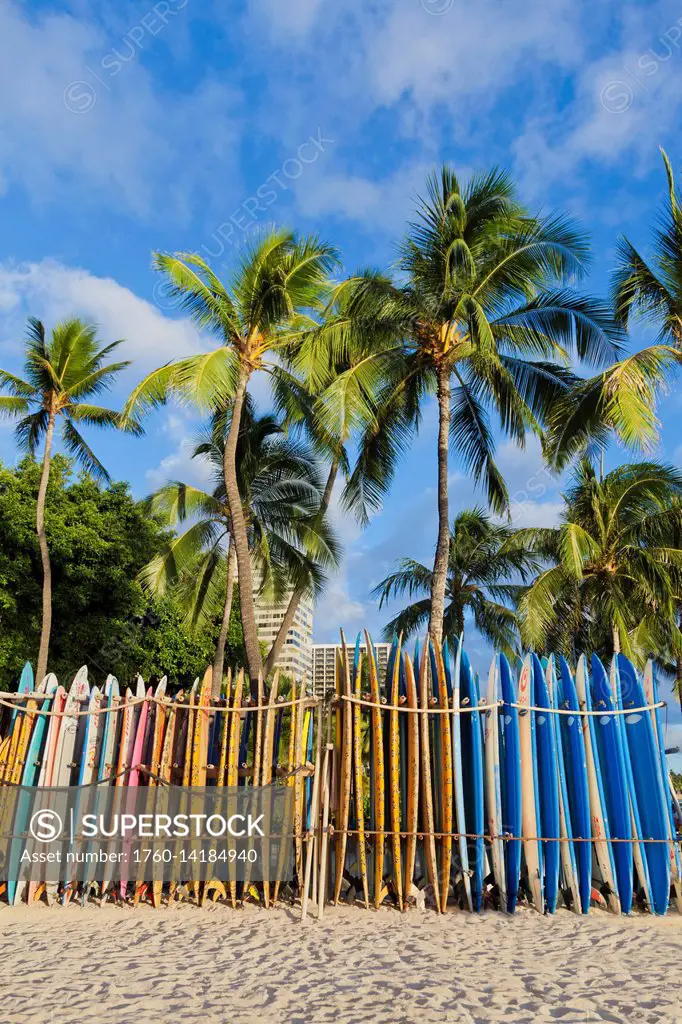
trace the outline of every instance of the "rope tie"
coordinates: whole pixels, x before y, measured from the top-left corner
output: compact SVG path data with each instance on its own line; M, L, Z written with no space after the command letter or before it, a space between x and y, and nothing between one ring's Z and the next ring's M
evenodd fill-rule
M273 704L254 705L246 703L237 708L219 704L203 705L181 703L167 698L148 697L114 698L118 702L109 706L99 706L94 709L57 711L17 707L15 701L22 700L46 701L54 699L54 695L34 694L6 694L0 697L0 705L11 708L19 713L33 715L78 717L99 714L107 714L136 706L145 702L154 703L169 708L187 708L197 711L209 711L227 713L241 713L283 709L300 704L315 707L320 703L317 698L306 697L288 701L278 701ZM81 698L82 702L91 698ZM106 699L102 695L101 700Z

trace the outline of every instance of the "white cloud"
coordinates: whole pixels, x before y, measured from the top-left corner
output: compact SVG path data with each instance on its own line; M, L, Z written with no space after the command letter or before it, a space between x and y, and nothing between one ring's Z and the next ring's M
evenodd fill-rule
M682 19L678 5L668 0L662 1L645 9L631 5L620 11L620 30L611 30L610 45L592 60L585 61L576 77L573 101L563 109L548 110L540 117L534 112L513 147L518 167L528 188L540 193L555 181L567 181L581 164L589 161L614 166L627 154L631 159L629 174L636 175L647 173L658 158L658 145L674 145L682 100L679 83L682 66Z
M261 17L268 26L270 31L274 36L285 37L289 40L305 37L313 26L324 4L324 0L289 0L285 5L278 0L251 0L250 7L255 15Z
M531 500L524 503L512 506L512 525L516 528L543 527L552 527L557 526L560 520L561 514L565 507L563 501L552 501L540 502Z
M393 174L383 179L373 180L365 176L341 173L325 173L326 168L321 166L317 174L308 176L304 185L298 191L296 197L299 209L307 216L313 218L323 215L339 216L356 221L367 230L381 229L392 232L402 225L414 209L416 196L423 192L424 180L432 165L421 161L401 168Z
M200 423L199 418L190 414L182 409L172 407L164 414L159 433L176 446L170 453L162 458L157 466L146 470L145 477L151 490L155 490L173 480L178 480L211 492L215 486L212 480L211 467L204 458L192 458L192 451Z
M218 167L224 176L239 130L237 94L221 83L204 79L195 91L180 97L157 92L143 61L184 18L187 0L169 0L165 25L151 9L121 35L96 23L93 11L80 19L65 13L29 14L13 3L0 6L0 184L16 184L26 188L39 203L66 189L72 190L85 182L112 202L122 202L139 214L184 215L201 182L213 185ZM90 189L77 188L80 206L93 202ZM163 184L163 209L159 204Z
M577 29L576 5L570 0L543 0L524 4L504 3L457 2L443 17L430 16L426 4L409 2L391 3L380 30L365 38L368 78L373 81L378 102L393 103L409 92L417 105L445 103L452 108L475 96L477 104L492 105L501 91L517 80L519 73L532 74L538 65L548 63L564 68L576 63L583 48Z
M159 308L111 278L98 277L81 268L71 268L51 259L36 263L16 265L0 263L0 302L8 314L3 331L6 336L2 347L11 348L18 354L26 316L33 315L44 321L48 328L61 319L77 316L97 323L103 341L109 342L121 338L126 340L120 351L122 357L133 360L133 366L126 372L125 383L164 363L207 347L205 340L189 320L175 320L163 315Z
M349 595L349 581L346 573L342 573L331 582L315 607L314 618L315 642L336 642L338 638L338 629L343 628L349 638L367 624L367 606Z

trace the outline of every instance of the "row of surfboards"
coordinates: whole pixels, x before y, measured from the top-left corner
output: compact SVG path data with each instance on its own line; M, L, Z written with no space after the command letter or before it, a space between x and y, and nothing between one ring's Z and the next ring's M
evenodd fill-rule
M476 912L489 905L513 914L520 897L544 914L562 905L584 915L595 902L617 913L629 913L634 905L660 915L667 911L671 895L682 913L682 889L679 834L682 814L668 774L655 675L650 661L641 677L625 656L615 656L608 672L597 656L580 658L574 673L564 658L528 656L513 669L503 654L493 657L485 692L459 640L436 649L430 639L416 646L413 658L394 640L383 687L371 638L366 634L352 647L343 642L337 662L335 726L335 847L330 896L379 905L389 896L401 909L426 889L439 911L444 911L450 899ZM370 693L362 700L367 679Z
M326 896L380 906L386 899L402 909L428 895L440 912L451 902L475 911L491 906L513 913L519 898L550 914L560 903L582 914L596 901L628 914L634 905L665 914L671 893L682 911L678 830L682 816L668 778L654 667L649 663L641 678L624 656L614 658L608 673L598 658L580 658L574 674L564 659L528 657L513 670L503 654L493 658L485 693L459 640L436 649L430 640L417 645L413 658L394 640L385 677L381 680L370 636L350 647L343 642L337 661L336 702L317 717L301 683L294 688L299 704L283 703L278 674L252 698L243 671L227 681L227 695L210 710L210 671L185 694L169 699L164 678L153 691L140 680L123 694L112 676L101 689L90 685L83 667L67 690L50 674L35 688L30 664L23 671L18 693L35 695L4 712L0 736L0 784L32 786L103 785L268 785L279 780L294 787L295 877L258 885L178 882L143 886L101 878L94 895L160 904L164 898L256 899L268 906L284 887L300 892L305 831L320 822L321 806L313 807L313 776L291 770L314 762L314 717L333 744L329 818L334 830ZM58 884L0 882L8 902L73 899L77 887L67 879ZM18 804L14 834L24 831L29 808Z
M35 689L31 665L24 666L17 693L35 695L6 712L0 751L0 801L3 785L66 787L91 785L140 786L173 783L186 786L227 785L269 785L280 775L294 788L296 877L275 882L272 894L268 882L258 887L230 882L227 890L221 881L186 884L182 878L165 886L160 882L136 886L123 879L114 886L106 875L82 897L94 896L161 903L163 894L169 899L195 897L200 903L210 891L213 900L255 898L268 904L277 898L281 883L297 887L302 858L302 833L309 825L312 779L300 773L290 774L294 766L312 761L313 719L302 686L297 689L298 704L279 696L279 676L276 672L265 703L264 687L251 697L243 670L227 678L228 698L211 704L211 670L187 692L168 698L166 677L152 690L138 677L136 689L122 693L117 680L110 675L101 689L90 685L86 666L80 669L67 691L51 673ZM70 901L76 894L77 886L66 879L60 883L18 882L10 880L0 884L9 904L46 898L48 903ZM31 799L22 793L14 813L13 834L20 835L26 830Z

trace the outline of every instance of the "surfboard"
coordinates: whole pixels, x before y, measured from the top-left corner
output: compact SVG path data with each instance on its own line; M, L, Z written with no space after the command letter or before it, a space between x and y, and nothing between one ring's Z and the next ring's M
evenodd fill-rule
M77 768L77 787L90 787L92 782L96 780L96 772L98 764L103 725L103 717L100 712L102 695L98 687L93 686L87 707L88 715L81 717L85 727L80 756L80 764ZM95 796L94 789L87 788L74 802L73 810L74 820L81 810L86 813ZM65 906L70 900L78 887L78 882L73 878L65 884L62 894L62 902ZM85 890L89 880L84 883Z
M649 911L653 910L651 887L645 843L644 844L636 790L634 780L632 762L624 714L615 716L616 725L620 732L626 776L626 784L630 805L632 835L638 841L633 843L633 859L639 885L643 893L646 906ZM631 677L635 672L634 668L628 660L619 655L612 658L609 674L611 692L617 709L623 711L623 693L631 693ZM631 727L637 728L637 723L631 723Z
M595 858L600 872L609 910L618 915L621 911L621 907L611 849L609 823L603 791L598 749L593 714L581 715L584 740L591 821L591 829ZM575 686L581 710L593 711L588 667L585 655L581 655L576 669Z
M84 710L90 693L86 666L82 666L76 675L69 690L64 708L62 721L57 743L53 773L51 784L56 787L67 787L73 784L74 776L77 780L77 766L74 760L77 752L77 742L80 734L84 734L86 716L78 715L79 711ZM48 905L52 903L57 895L59 881L48 880L46 886L46 894Z
M67 695L64 687L58 686L51 709L53 713L49 718L49 722L38 782L38 786L43 787L51 786L54 772L56 750L62 723L62 713L66 703ZM30 903L39 898L41 893L45 888L45 882L31 881L28 889L27 902Z
M84 665L76 675L69 690L64 708L55 755L55 762L50 785L57 787L66 787L72 784L73 780L78 778L77 766L74 762L74 757L79 729L79 722L87 718L76 713L86 709L86 702L90 694L90 689L87 676L87 669Z
M632 823L623 752L623 739L615 715L601 714L594 718L595 728L604 795L606 802L612 847L612 853L622 913L630 913L633 899L633 876ZM591 661L592 702L594 711L613 711L616 707L607 673L599 657L593 653Z
M146 699L139 705L140 709L136 725L129 770L126 785L131 792L131 797L126 796L124 803L126 813L131 813L135 808L137 789L141 783L141 777L139 766L142 760L142 754L146 732L147 722L149 714L149 702L152 695L151 686L143 695ZM122 869L119 890L121 899L125 901L127 894L128 872ZM135 696L139 696L139 676L138 679L138 692Z
M429 713L430 709L429 692L429 656L428 643L425 643L419 666L420 730L422 819L424 835L423 844L428 881L432 888L437 912L441 913L441 903L435 837L435 829L431 761L431 747ZM415 651L415 658L419 655Z
M339 798L337 820L337 833L335 837L335 871L334 904L338 903L342 886L347 845L347 834L350 806L351 781L352 737L352 714L350 701L342 701L341 716L341 731L337 743L339 750ZM347 646L343 632L341 630L341 656L339 693L350 696L351 692L350 671Z
M635 710L657 702L647 700L644 688L636 672L630 672L627 681L631 692L627 694L623 691L622 698L624 710L633 709L631 713L624 715L624 730L632 762L636 769L633 773L634 787L644 839L659 840L644 844L649 871L653 912L664 915L668 908L671 880L671 857L668 801L659 745L650 712ZM646 682L649 692L655 697L655 683Z
M407 722L407 779L406 826L404 893L404 905L406 905L412 891L416 857L419 803L419 715L415 712L418 706L417 689L412 661L405 651L402 658L405 672L406 705L409 710L406 714Z
M590 801L583 724L579 715L562 715L558 717L566 773L566 786L577 868L581 910L584 915L589 912L592 883L592 844L588 841L591 837ZM557 698L559 707L568 711L579 712L580 706L572 673L563 655L559 661L559 676L557 682Z
M277 705L279 685L279 670L275 670L268 697L268 707L265 713L265 725L263 743L263 755L261 773L261 785L266 786L271 785L272 781L275 729L277 714ZM270 904L270 884L268 880L263 880L263 887L264 904L267 909Z
M377 910L383 899L383 881L385 850L385 770L381 707L381 696L374 648L369 633L365 632L366 647L368 662L371 707L370 726L372 771L371 776L371 806L372 810L371 827L374 832L374 905Z
M504 702L499 712L499 722L502 778L500 786L502 805L502 828L504 835L518 837L505 840L504 851L506 874L507 908L510 913L514 913L517 904L520 880L522 851L522 805L519 718L516 686L508 660L502 652L499 656L499 692Z
M387 693L391 707L389 714L389 772L390 786L389 797L393 880L399 909L403 910L403 890L401 844L401 803L400 780L401 759L400 738L399 684L401 656L401 643L400 638L393 654L390 678L387 678Z
M499 666L499 657L493 656L489 672L487 690L487 707L485 713L485 734L484 739L486 775L486 809L494 879L499 893L500 907L504 912L508 912L508 902L503 835L500 766L499 720L497 703L500 695Z
M559 706L559 692L554 655L550 655L546 666L545 677L553 713L550 717L550 724L554 734L559 803L559 820L561 841L561 869L563 885L564 904L579 915L583 911L578 876L578 871L568 793L566 765L564 754L561 720L562 715L556 713Z
M212 670L210 666L206 669L196 695L194 727L192 736L191 753L190 784L192 788L205 788L207 780L209 735L209 719L210 713L208 709L210 704L212 684ZM197 878L193 878L191 885L191 890L197 903L201 903L201 881ZM254 771L257 770L255 758L260 756L260 744L254 754ZM259 705L262 705L262 679L259 686ZM196 844L192 844L191 850L197 850ZM260 716L262 722L262 711L258 711Z
M439 739L440 767L440 791L439 795L440 813L440 829L443 834L440 843L440 870L439 883L442 913L446 910L449 889L453 839L453 768L452 743L451 714L441 713L449 709L447 679L442 652L429 638L432 675L433 692L437 706L441 712L437 717L436 728Z
M46 742L48 723L52 720L46 713L36 714L26 754L21 781L21 786L30 787L36 785L39 776L43 746ZM22 794L17 803L14 826L15 833L19 835L25 831L28 817L31 807L31 800L29 794ZM48 674L39 688L45 695L45 700L41 703L40 712L47 712L52 709L53 699L58 688L58 682L55 674ZM29 884L25 881L18 882L10 877L7 884L8 903L16 905L20 904ZM19 846L13 843L10 855L10 875L14 875L18 867L14 865L14 860L19 854Z
M460 657L459 676L459 703L464 712L460 715L462 776L464 795L464 831L475 838L466 840L469 870L472 874L471 894L473 910L478 913L482 910L485 855L484 755L482 717L479 711L480 697L477 680L472 670L469 657L462 647L459 652Z
M158 770L159 780L157 797L155 805L158 813L166 813L168 805L168 799L167 784L171 783L172 777L178 710L176 705L177 697L175 702L171 703L165 709L166 717L164 734ZM163 879L155 877L152 886L152 905L158 908L161 904L163 889Z
M168 707L165 702L167 685L167 677L163 676L159 682L154 692L154 703L150 709L150 714L153 718L153 735L148 762L150 768L149 785L158 785L158 783L165 730L168 712Z
M469 910L473 910L470 869L469 865L467 835L468 831L465 810L463 762L462 755L462 723L460 714L461 698L461 670L463 634L459 635L457 646L453 678L452 724L453 782L456 829L459 834L458 849L462 875L462 879L466 902Z
M535 702L535 674L533 666L533 657L529 653L524 661L519 680L517 702L519 706L519 735L521 762L522 827L524 857L528 874L528 880L534 908L542 915L545 905L542 848L538 838L540 834L540 808L539 803L535 712L531 710Z
M11 781L15 770L15 762L21 737L26 727L26 719L23 709L26 701L16 701L11 711L9 727L9 742L5 749L3 758L0 762L0 781ZM18 695L32 692L34 687L33 671L31 665L27 662L23 668L17 690Z
M546 909L551 914L555 913L558 898L561 858L560 803L558 765L551 699L543 668L537 656L533 655L534 687L534 700L536 707L544 709L535 713L537 763L537 799L540 813L539 817L540 835L544 837L542 844L542 861L544 872L544 892Z
M369 892L365 832L364 799L364 770L362 754L362 706L354 703L352 707L353 729L353 786L355 801L355 814L357 833L358 859L365 906L369 908ZM357 699L361 698L362 653L360 647L362 634L358 633L355 646L353 680L353 694ZM310 730L310 744L312 744L312 730Z

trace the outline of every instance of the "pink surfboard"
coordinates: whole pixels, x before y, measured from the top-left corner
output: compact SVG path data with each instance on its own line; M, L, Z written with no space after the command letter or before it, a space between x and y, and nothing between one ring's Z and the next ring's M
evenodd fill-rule
M140 772L138 766L141 762L145 739L148 716L149 716L150 699L152 695L152 687L147 690L145 700L141 707L134 740L131 759L131 769L128 775L127 787L132 788L138 787L140 783ZM127 873L122 871L120 886L121 899L125 901L127 890ZM133 809L133 804L126 802L126 813Z

